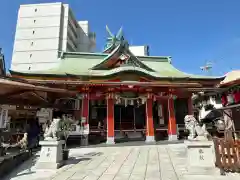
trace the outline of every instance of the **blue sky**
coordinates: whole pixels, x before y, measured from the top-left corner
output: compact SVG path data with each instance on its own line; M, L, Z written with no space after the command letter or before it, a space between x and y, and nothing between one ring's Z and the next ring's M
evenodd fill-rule
M173 65L184 72L199 74L204 74L199 67L203 65L208 61L213 62L213 66L212 75L222 75L227 72L234 69L240 69L240 0L234 0L229 1L225 0L161 0L123 0L119 1L109 0L65 0L61 2L70 4L75 16L78 20L89 20L92 31L96 32L97 38L97 50L102 51L106 36L105 25L107 24L113 33L117 32L122 25L127 40L134 45L141 45L148 44L150 47L150 54L156 56L172 56ZM0 47L3 48L7 63L8 69L10 63L17 19L17 12L20 4L52 2L60 2L51 0L1 0L0 23L1 21L0 32Z

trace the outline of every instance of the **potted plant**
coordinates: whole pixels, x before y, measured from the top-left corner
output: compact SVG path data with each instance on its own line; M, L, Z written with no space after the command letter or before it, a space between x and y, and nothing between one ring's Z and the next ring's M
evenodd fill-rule
M67 118L63 118L61 128L62 134L63 136L65 141L63 149L63 160L68 160L69 154L69 149L67 147L67 140L69 136L71 129L71 124L72 124L70 120Z

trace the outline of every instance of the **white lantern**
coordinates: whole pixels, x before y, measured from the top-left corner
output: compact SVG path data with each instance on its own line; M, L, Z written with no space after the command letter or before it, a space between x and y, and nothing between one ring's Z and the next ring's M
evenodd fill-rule
M229 94L227 97L228 104L230 104L234 103L234 99L232 95L233 94Z
M128 104L128 100L126 99L124 99L124 104L126 108Z
M130 100L130 105L134 105L134 100Z

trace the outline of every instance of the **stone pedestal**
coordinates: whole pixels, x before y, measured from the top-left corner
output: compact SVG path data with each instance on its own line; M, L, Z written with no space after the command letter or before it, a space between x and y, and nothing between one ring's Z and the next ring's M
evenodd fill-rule
M63 152L62 145L64 144L64 140L59 141L51 140L46 141L46 140L44 141L40 141L39 143L41 146L41 150L40 157L37 163L36 167L39 169L56 169L60 168L63 164Z
M145 142L148 143L155 143L156 141L155 140L155 136L146 136L146 138Z
M215 159L214 146L212 141L196 141L192 140L194 141L186 141L184 142L187 147L187 158L188 160L187 165L188 173L189 175L193 174L196 175L219 175L219 171L215 167Z
M168 137L168 141L177 141L178 140L178 136L177 135L169 134Z
M107 137L106 145L107 143L107 145L111 145L115 144L115 138L113 137Z
M88 135L82 135L81 138L81 146L88 146Z

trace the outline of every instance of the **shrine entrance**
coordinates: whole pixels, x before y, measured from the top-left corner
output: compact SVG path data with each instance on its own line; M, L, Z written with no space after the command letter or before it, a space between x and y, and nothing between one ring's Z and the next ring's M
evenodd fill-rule
M115 139L116 141L125 140L127 141L132 140L144 140L145 136L144 132L145 132L146 111L145 107L146 108L145 104L141 105L121 105L117 104L114 108L114 121L115 135Z
M146 114L145 105L135 106L137 105L126 105L128 106L122 105L115 105L114 118L115 123L114 124L115 130L121 130L126 131L130 130L133 131L137 131L144 130Z

